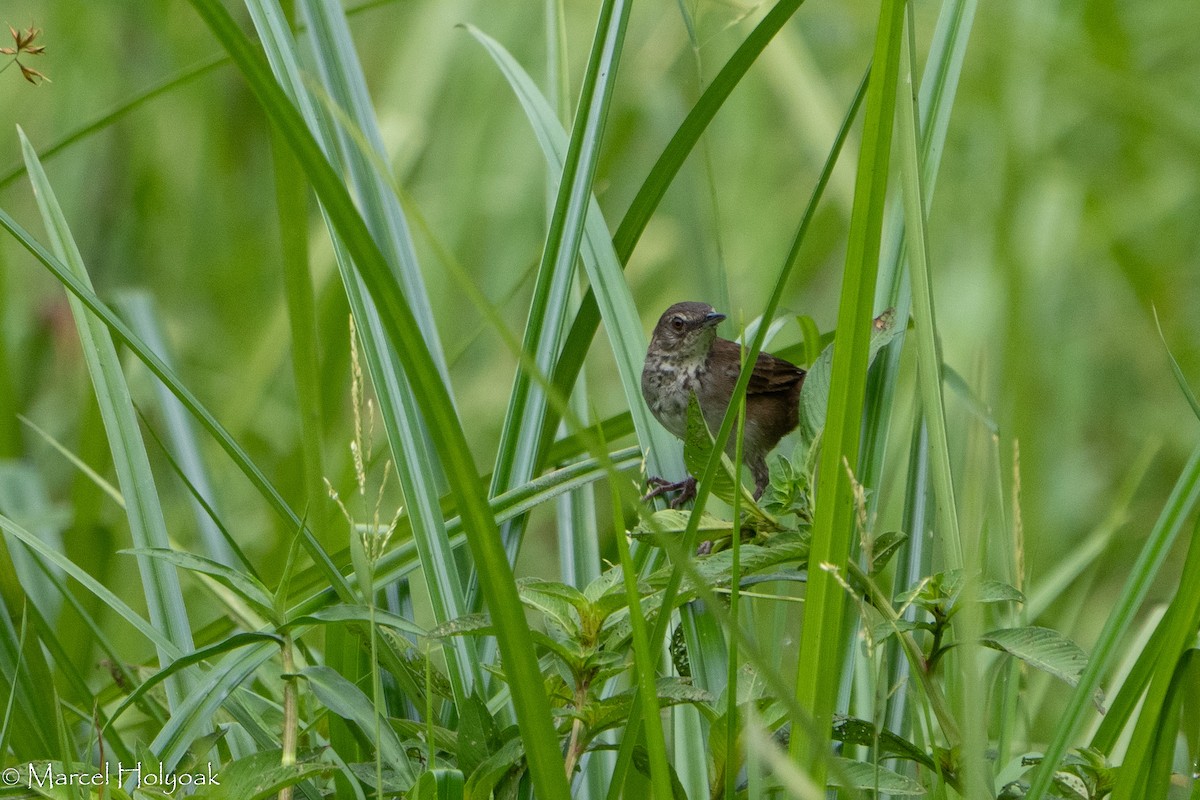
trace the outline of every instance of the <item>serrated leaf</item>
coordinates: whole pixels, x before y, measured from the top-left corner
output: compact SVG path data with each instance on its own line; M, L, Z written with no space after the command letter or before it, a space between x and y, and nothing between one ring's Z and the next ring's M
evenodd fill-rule
M985 645L1007 653L1036 668L1057 677L1072 686L1076 685L1088 661L1088 656L1079 646L1062 634L1052 629L1034 626L993 630L980 639ZM1094 699L1098 704L1103 700L1099 690Z
M713 439L702 413L696 396L694 392L689 395L687 414L686 436L684 442L684 459L688 472L694 476L702 475L714 445ZM728 503L732 503L735 491L741 484L736 478L727 457L723 455L721 467L714 478L711 491L713 495ZM742 486L743 495L747 493Z
M378 712L370 699L355 685L331 668L324 666L310 666L300 671L320 703L335 714L355 724L367 739L379 749L381 757L390 764L392 768L405 777L408 787L416 779L405 750L395 732L388 724L378 724Z
M632 688L618 694L589 703L575 713L568 715L578 717L584 721L588 743L603 731L628 723L631 708L636 690ZM711 704L714 698L710 693L686 681L676 677L667 677L656 680L656 692L661 708L687 703L694 704Z
M282 788L295 785L306 779L327 776L334 770L330 764L299 763L288 766L281 765L281 750L267 750L224 764L217 778L219 782L202 788L191 796L197 800L258 800L276 795Z
M872 723L859 719L842 715L835 715L833 727L833 739L844 743L872 747L878 746L881 755L906 759L919 763L931 769L936 769L936 765L931 757L921 749L902 737L888 730L879 730L877 740L875 727Z
M581 633L580 626L581 620L574 602L581 602L586 608L589 604L578 591L562 592L555 590L553 582L547 581L520 582L518 589L521 600L527 607L541 612L547 624L556 627L569 639L578 639ZM563 589L571 589L562 584L557 585Z
M840 758L833 759L837 762L838 770L831 770L837 777L830 778L829 785L864 790L873 790L877 788L880 792L901 797L924 797L927 793L924 787L916 781L893 771L873 764Z

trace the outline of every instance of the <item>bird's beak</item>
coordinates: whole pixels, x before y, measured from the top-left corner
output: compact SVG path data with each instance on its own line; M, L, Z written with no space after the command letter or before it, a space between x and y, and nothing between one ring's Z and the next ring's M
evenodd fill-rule
M703 323L705 327L714 327L722 321L726 319L726 315L716 312L707 313Z

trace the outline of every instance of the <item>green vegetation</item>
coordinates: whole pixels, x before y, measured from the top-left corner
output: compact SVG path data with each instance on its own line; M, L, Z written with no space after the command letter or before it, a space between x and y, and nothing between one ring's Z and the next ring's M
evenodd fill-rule
M1200 492L1197 214L1200 208L1194 9L1182 0L1148 4L806 3L406 0L77 5L16 0L0 71L0 266L0 797L411 798L1004 798L1200 798ZM723 334L807 366L799 428L777 448L767 493L753 498L739 464L713 445L744 425L737 402L713 432L694 409L682 448L647 412L638 385L648 328L669 303L703 299L730 316ZM646 476L682 477L697 476L697 498L680 510L642 500Z

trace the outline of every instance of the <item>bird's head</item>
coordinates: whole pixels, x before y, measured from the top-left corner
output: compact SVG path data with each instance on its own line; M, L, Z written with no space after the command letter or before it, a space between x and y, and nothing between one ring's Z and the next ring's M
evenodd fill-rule
M680 361L698 360L706 356L716 336L716 326L727 317L717 312L709 304L698 302L682 302L671 306L661 316L654 330L650 348Z

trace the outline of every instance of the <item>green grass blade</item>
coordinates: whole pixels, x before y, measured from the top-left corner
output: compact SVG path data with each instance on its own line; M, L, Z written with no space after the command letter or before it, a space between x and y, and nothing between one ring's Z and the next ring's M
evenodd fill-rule
M901 0L885 0L880 12L871 77L867 92L863 134L838 315L838 335L835 339L829 408L819 463L821 482L818 489L810 563L845 570L854 536L854 511L850 483L845 464L857 464L874 296L887 183L905 3ZM817 735L811 740L793 735L791 746L793 757L810 768L817 785L824 785L829 737L840 675L842 622L846 597L840 584L823 568L810 569L798 666L797 699L813 720Z
M13 379L14 371L10 359L10 342L6 326L0 326L0 459L17 458L20 454L20 436L17 418L19 411L19 402ZM14 294L7 289L7 264L3 253L0 253L0 317L9 319L12 311L9 306L13 302Z
M38 689L53 685L49 663L41 647L41 637L29 637L29 617L38 615L37 606L30 602L26 584L19 576L11 556L16 549L10 539L0 535L0 595L4 599L0 628L0 697L6 698L3 723L0 727L0 752L9 745L10 731L19 730L26 734L21 740L12 742L14 755L18 758L34 758L51 751L54 736L47 723L54 718L54 706L45 692ZM8 530L2 526L4 518L0 516L0 529Z
M951 115L978 0L944 0L930 45L917 99L920 127L920 164L924 209L928 213L932 203ZM863 457L860 466L863 485L876 486L882 473L891 416L887 411L893 405L905 333L902 329L872 372L868 386L868 412L863 439ZM911 308L911 284L904 269L906 215L902 204L895 204L889 210L884 230L879 280L877 285L876 308L893 307L899 320L908 320ZM918 547L923 540L914 536L905 547Z
M167 441L180 471L199 497L212 509L220 506L200 450L192 420L179 400L161 383L155 382L156 399L165 424ZM143 291L126 293L120 300L120 305L132 329L169 367L173 367L151 296ZM193 499L194 515L206 555L229 566L235 563L235 555L215 522L199 500Z
M641 397L640 376L647 343L631 290L622 273L621 263L613 249L607 227L597 203L594 198L589 200L581 248L581 255L591 286L601 288L590 290L593 307L599 302L630 413L638 438L647 448L647 469L654 474L670 474L674 471L663 459L675 446L671 437L650 415ZM512 88L526 115L552 172L562 172L568 147L568 139L551 107L529 76L498 42L472 26L466 28L480 43L493 59ZM543 434L544 442L554 430L559 415L549 408ZM579 361L571 366L576 374L582 365L582 354L578 354ZM559 383L556 372L555 387L568 392L571 387ZM565 353L557 361L559 371L565 367Z
M47 546L41 539L4 515L0 515L0 528L23 543L47 561L57 567L99 598L109 608L133 627L144 637L167 656L163 661L164 666L183 652L158 628L135 611L109 589L56 550Z
M183 404L193 416L217 442L283 520L295 529L304 529L303 522L245 451L165 363L82 281L61 261L47 250L6 212L0 209L0 224L31 254L49 270L59 282L108 328L113 336L133 353ZM353 601L353 596L342 577L319 549L311 546L311 536L305 529L307 550L323 573L323 578L345 602Z
M339 111L339 126L322 115L306 88L299 58L281 10L272 0L257 0L248 4L277 79L301 112L310 131L319 138L321 149L328 154L337 152L348 165L349 180L368 211L366 222L392 272L401 275L417 271L406 223L396 198L375 165L383 149L362 84L361 71L351 55L334 51L353 47L339 12L322 5L305 4L314 42L314 56L322 65L323 89ZM409 512L419 521L413 528L425 570L433 612L439 624L466 613L465 595L451 553L438 501L443 471L429 445L426 426L397 354L388 345L379 313L358 276L352 256L325 215L334 239L335 253L353 315ZM445 649L456 697L464 698L481 678L474 641L460 636ZM405 288L418 290L419 306L428 308L419 275ZM445 379L444 360L439 363L439 374Z
M1178 731L1177 713L1174 725L1170 724L1172 703L1170 699L1174 692L1180 665L1187 651L1196 645L1197 627L1200 623L1200 525L1196 525L1182 570L1179 584L1160 626L1162 633L1159 654L1154 663L1153 671L1113 793L1113 800L1138 800L1154 789L1163 798L1170 780L1170 761L1165 764L1165 773L1155 769L1155 751L1161 749L1163 740L1171 743L1171 751Z
M326 525L328 504L314 501L325 494L325 461L322 450L324 426L324 412L321 395L320 336L317 324L315 293L309 267L308 234L309 195L303 174L290 152L277 134L273 134L272 147L277 215L279 220L281 266L291 342L290 353L293 379L296 387L300 425L300 447L305 495L313 500L306 510L314 528L319 531L329 530Z
M126 501L126 513L135 547L170 548L165 521L137 419L112 338L104 324L93 317L77 298L70 297L71 307L107 433L119 484ZM140 555L137 560L150 619L178 652L192 650L191 628L175 568ZM84 284L90 282L82 258L74 242L61 209L31 145L22 131L20 137L28 171L51 242L58 255ZM170 706L177 707L187 690L186 674L173 679L166 684ZM159 665L166 667L174 654L159 647Z
M1200 446L1192 453L1137 559L1092 651L1088 665L1080 678L1045 750L1044 758L1031 776L1029 796L1032 800L1044 798L1052 783L1055 768L1065 753L1091 704L1094 693L1119 654L1118 648L1178 534L1200 500Z
M540 373L552 373L564 332L576 264L592 199L592 185L616 80L630 8L628 0L607 0L602 4L577 106L577 112L562 166L561 175L533 292L522 347ZM537 470L548 406L545 390L535 382L527 370L520 369L514 378L491 483L491 494L498 494L531 478ZM511 561L515 558L521 535L521 525L505 525L501 532Z
M371 103L365 79L341 4L335 0L300 0L297 6L308 29L306 34L312 43L311 49L323 86L333 100L353 121L354 131L339 125L340 154L362 209L364 220L400 282L444 382L449 386L449 373L405 215L386 178L377 171L373 157L386 158L386 152ZM371 149L367 152L358 146L357 133L363 136Z
M933 298L933 284L928 255L928 238L918 139L915 97L909 95L899 102L900 183L905 215L909 270L912 286L912 316L918 363L918 379L924 419L928 429L936 520L940 529L946 567L955 571L963 569L963 557L950 457L945 406L942 390L942 368ZM910 67L915 55L907 49Z
M568 792L563 765L532 640L503 546L469 447L448 392L410 306L336 171L332 168L298 112L274 80L267 65L218 0L193 0L194 7L234 60L263 109L288 142L312 184L341 241L352 256L379 310L389 343L400 356L456 499L489 611L497 630L518 722L525 741L531 777L538 794L544 798L567 798Z
M615 524L614 535L617 545L626 597L629 605L636 673L636 686L642 713L646 748L649 756L651 781L655 797L673 797L665 741L662 728L656 687L658 652L649 640L646 620L641 607L641 596L638 589L638 572L631 555L622 520L623 516L620 495L615 485L609 485Z

